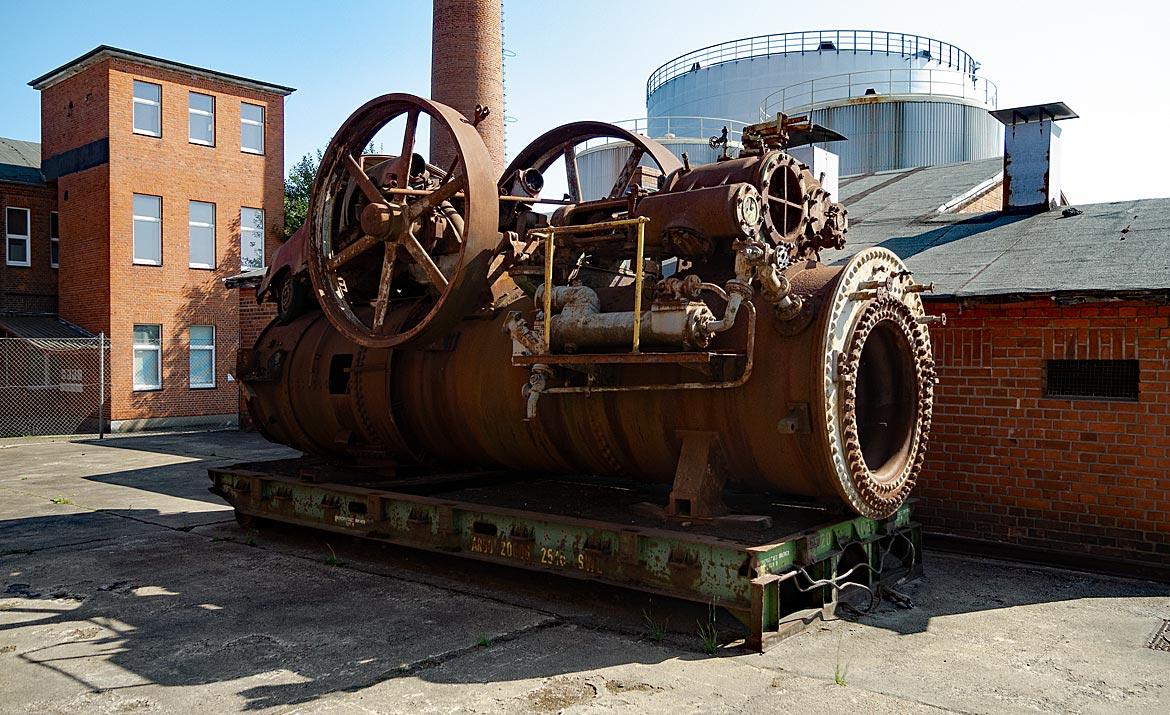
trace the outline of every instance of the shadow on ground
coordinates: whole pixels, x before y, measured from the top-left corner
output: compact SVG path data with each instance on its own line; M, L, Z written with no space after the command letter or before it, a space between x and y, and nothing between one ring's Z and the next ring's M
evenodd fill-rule
M610 666L703 658L697 632L707 607L591 583L288 527L244 530L232 522L199 526L225 513L194 514L193 526L171 527L157 509L104 509L56 514L38 501L27 515L0 521L0 653L11 644L18 683L41 682L55 674L90 692L129 691L155 684L168 687L201 686L200 697L243 698L246 710L293 705L403 677L450 684L498 682L573 674ZM902 634L924 632L933 618L1066 600L1168 595L1168 586L956 557L927 555L925 578L899 587L916 605L906 610L885 601L861 622ZM152 493L208 501L206 468L210 461L264 459L270 447L254 436L220 432L215 435L122 438L99 445L196 459L80 478L141 491L144 504ZM672 633L656 644L646 635L651 621L667 626ZM732 620L718 622L724 637L736 631Z

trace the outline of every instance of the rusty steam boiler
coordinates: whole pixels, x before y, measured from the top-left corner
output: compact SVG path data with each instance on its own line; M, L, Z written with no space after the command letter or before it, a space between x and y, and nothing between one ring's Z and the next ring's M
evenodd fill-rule
M473 122L440 103L392 93L365 104L344 123L324 154L313 191L304 248L315 304L299 315L287 310L260 335L241 376L248 408L264 435L313 455L379 467L387 476L495 468L538 473L613 475L673 485L663 517L718 518L725 514L723 486L807 496L875 519L890 516L906 499L920 470L930 427L934 371L920 285L893 252L868 248L837 267L818 262L821 249L843 246L848 218L805 167L784 152L790 135L808 126L785 117L747 129L740 156L697 167L682 163L654 140L597 121L568 124L537 138L497 177ZM580 196L575 147L596 140L628 142L632 151L607 197ZM397 156L371 163L359 154L381 128L401 117L405 133ZM425 121L456 150L448 166L431 166L416 152L416 130ZM541 197L544 174L563 161L569 189L564 199ZM658 175L649 188L634 176ZM298 278L289 275L273 296Z

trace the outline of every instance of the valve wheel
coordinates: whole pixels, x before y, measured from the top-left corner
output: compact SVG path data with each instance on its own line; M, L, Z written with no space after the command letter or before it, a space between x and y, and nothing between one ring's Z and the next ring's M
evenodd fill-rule
M365 347L403 347L431 343L447 334L458 321L474 311L488 285L489 264L497 246L498 201L495 178L487 148L470 121L448 106L409 94L388 94L365 103L344 122L323 154L310 201L311 232L308 263L313 284L329 321L345 336ZM398 157L368 169L362 166L361 152L382 128L405 114L405 123ZM419 119L429 117L431 137L446 135L456 156L451 165L431 172L414 150ZM411 313L405 321L387 319L396 309Z

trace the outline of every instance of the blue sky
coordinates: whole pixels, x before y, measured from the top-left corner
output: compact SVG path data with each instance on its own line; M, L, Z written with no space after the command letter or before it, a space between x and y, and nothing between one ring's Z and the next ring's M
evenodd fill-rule
M750 35L813 29L876 29L921 34L958 45L982 63L980 74L999 85L1001 107L1062 100L1083 117L1064 123L1064 187L1071 199L1081 203L1170 195L1170 144L1163 134L1170 103L1161 87L1166 41L1160 29L1165 12L1152 2L1121 0L1105 4L1078 0L963 3L881 2L854 0L814 3L740 1L735 3L627 1L568 2L505 0L505 47L516 55L506 65L509 158L534 137L559 124L580 119L616 120L643 116L645 79L658 65L691 49ZM348 114L370 98L388 92L429 93L430 2L322 2L282 1L169 3L0 0L8 32L0 46L0 137L39 141L39 95L26 82L102 44L298 88L286 103L286 165L326 143Z

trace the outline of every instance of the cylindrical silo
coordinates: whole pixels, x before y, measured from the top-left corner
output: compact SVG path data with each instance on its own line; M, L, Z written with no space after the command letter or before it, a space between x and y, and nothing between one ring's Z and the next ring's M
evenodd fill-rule
M501 8L499 0L434 0L433 15L431 99L456 109L469 119L473 118L477 104L487 107L492 111L477 127L487 147L497 174L502 172L504 164L502 42L501 27ZM432 133L429 163L442 167L449 166L454 154L447 137L441 133Z
M744 124L775 117L778 111L791 116L807 114L812 121L847 136L848 141L820 145L840 156L840 176L984 159L1002 154L1002 127L987 113L997 105L996 86L977 75L979 65L967 52L951 44L916 35L870 30L832 30L777 34L735 40L689 52L666 63L654 71L647 81L647 118L634 122L677 154L687 150L693 163L712 160L717 152L706 145L710 137L719 133L719 122L731 126L733 138ZM580 151L579 164L584 187L610 186L622 159L608 155L619 153L623 147L612 145Z

